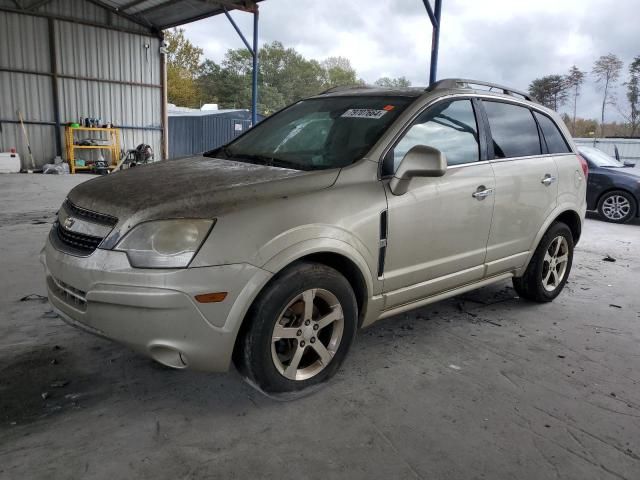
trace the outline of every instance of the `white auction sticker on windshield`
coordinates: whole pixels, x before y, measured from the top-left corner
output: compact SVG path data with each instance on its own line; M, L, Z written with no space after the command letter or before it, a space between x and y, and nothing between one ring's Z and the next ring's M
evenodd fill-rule
M379 119L387 113L389 113L385 110L369 109L349 109L342 114L341 117L346 118L360 118L375 119Z

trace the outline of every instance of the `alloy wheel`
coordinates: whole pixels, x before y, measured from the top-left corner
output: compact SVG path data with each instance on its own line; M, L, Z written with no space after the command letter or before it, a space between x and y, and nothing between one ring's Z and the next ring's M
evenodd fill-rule
M611 195L605 199L602 205L602 212L607 219L619 221L628 216L631 210L631 205L628 199L621 195Z
M568 243L564 236L557 236L550 244L545 253L542 272L542 283L545 290L552 292L560 285L564 278L567 270L569 255L569 248Z
M320 373L330 363L340 346L344 329L344 316L342 308L336 296L328 290L322 289L310 289L303 292L290 301L281 313L275 325L272 335L271 349L272 359L277 370L286 378L297 381L306 380Z

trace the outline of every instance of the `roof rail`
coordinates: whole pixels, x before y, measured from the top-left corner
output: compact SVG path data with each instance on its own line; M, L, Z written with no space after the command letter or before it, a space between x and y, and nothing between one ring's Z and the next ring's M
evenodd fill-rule
M538 102L535 98L527 93L512 88L489 82L467 79L450 78L437 81L434 84L427 88L427 91L432 91L440 89L470 89L473 85L489 87L489 91L496 89L507 95L518 96L523 97L526 101Z

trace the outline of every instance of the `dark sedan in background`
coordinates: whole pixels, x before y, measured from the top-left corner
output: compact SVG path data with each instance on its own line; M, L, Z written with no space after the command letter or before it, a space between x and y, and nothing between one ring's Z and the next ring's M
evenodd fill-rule
M640 170L629 163L622 163L598 149L591 147L579 147L580 154L587 160L589 168L587 195L587 208L598 212L607 221L618 223L626 223L639 215L638 207L640 199Z

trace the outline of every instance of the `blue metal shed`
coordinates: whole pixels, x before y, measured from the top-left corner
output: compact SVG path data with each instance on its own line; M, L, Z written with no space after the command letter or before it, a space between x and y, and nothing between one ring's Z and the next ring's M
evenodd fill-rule
M183 111L169 112L168 123L169 151L169 158L177 158L200 153L216 148L228 142L251 127L251 112L247 110L237 110Z

